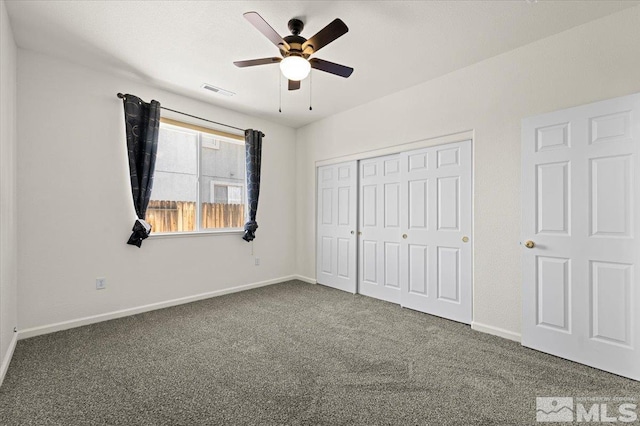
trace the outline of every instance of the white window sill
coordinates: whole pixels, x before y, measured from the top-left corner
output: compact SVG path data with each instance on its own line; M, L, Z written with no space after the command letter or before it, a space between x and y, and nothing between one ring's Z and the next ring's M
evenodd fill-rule
M151 233L148 238L151 239L176 238L177 237L197 237L210 236L233 235L244 235L244 229L232 229L230 230L213 230L199 231L185 232L163 233Z

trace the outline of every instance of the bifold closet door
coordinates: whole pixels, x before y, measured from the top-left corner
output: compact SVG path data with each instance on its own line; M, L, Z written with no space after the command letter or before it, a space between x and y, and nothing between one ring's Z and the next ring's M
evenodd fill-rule
M400 155L396 154L388 156L372 158L360 161L359 172L360 179L359 206L360 228L361 234L359 238L359 281L358 292L364 295L400 304L400 275L399 271L400 253Z
M356 293L356 267L357 263L356 252L357 198L357 162L353 161L332 165L317 167L317 216L316 279L318 283L353 293Z
M411 151L402 153L400 157L401 205L400 275L401 289L401 304L405 307L465 323L470 323L472 318L472 166L471 141L467 141Z

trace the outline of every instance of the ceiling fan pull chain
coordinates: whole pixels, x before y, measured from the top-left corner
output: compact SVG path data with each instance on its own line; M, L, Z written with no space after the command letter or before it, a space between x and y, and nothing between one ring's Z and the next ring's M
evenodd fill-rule
M281 109L282 101L282 77L280 73L278 73L279 81L279 113L283 112L282 111Z
M309 96L309 105L310 103L309 109L311 112L312 108L312 72L310 72L309 77L309 85L310 89Z

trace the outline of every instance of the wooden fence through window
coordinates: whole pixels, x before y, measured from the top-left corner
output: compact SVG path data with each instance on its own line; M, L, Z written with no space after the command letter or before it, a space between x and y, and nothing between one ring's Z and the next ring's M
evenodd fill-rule
M146 215L146 220L152 227L152 233L169 232L175 232L196 231L196 202L150 200ZM201 229L232 228L242 228L244 225L244 204L202 203L201 221L202 221Z

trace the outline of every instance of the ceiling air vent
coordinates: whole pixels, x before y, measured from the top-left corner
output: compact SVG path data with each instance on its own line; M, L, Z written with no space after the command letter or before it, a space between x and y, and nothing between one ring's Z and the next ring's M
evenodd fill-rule
M206 90L226 96L233 96L235 93L206 83L201 86L201 87Z

